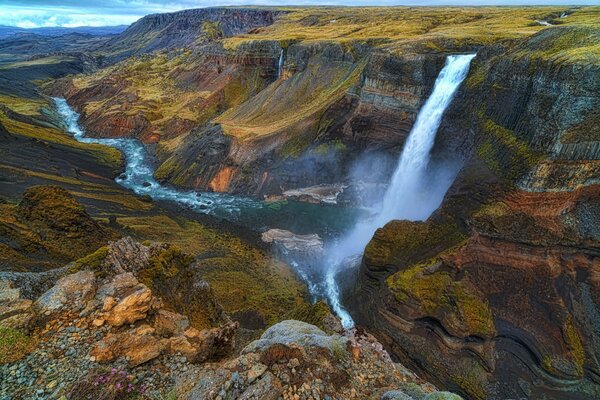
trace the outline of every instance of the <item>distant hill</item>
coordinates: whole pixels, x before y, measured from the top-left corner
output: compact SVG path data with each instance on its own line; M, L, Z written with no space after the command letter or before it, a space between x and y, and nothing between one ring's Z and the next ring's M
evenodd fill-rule
M109 26L95 27L85 26L68 28L62 27L47 27L26 29L13 26L0 26L0 39L13 35L21 33L31 33L46 36L59 36L72 33L86 34L98 36L113 35L123 32L129 26L125 25L119 25L117 26Z
M122 59L132 55L147 53L162 49L189 47L210 39L229 37L273 24L277 16L284 12L272 9L234 8L205 8L203 9L192 9L169 13L148 15L135 22L120 34L111 38L101 50L111 56L112 61Z

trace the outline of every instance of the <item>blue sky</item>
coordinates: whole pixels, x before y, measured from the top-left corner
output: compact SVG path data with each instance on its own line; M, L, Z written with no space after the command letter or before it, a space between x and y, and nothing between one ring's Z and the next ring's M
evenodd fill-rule
M568 4L580 4L585 5L600 4L600 0L381 0L377 1L357 0L329 0L325 1L309 0L277 0L273 1L265 0L231 0L227 1L181 0L168 1L152 0L19 0L0 0L0 25L8 25L26 28L57 26L71 27L84 25L91 26L99 26L129 24L147 14L176 11L182 9L224 5L372 5L483 5Z

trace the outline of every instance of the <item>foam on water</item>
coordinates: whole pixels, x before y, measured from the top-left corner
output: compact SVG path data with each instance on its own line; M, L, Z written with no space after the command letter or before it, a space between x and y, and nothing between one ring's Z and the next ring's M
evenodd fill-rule
M58 112L63 117L68 131L80 142L102 144L116 148L122 152L126 160L125 172L116 178L116 182L140 195L147 195L154 199L172 201L179 203L199 212L227 218L240 213L242 208L257 208L264 207L262 203L246 198L217 193L210 193L180 190L161 184L154 178L152 165L148 159L148 155L143 145L137 139L124 138L110 139L86 137L78 123L79 115L68 104L64 98L53 98L57 107Z

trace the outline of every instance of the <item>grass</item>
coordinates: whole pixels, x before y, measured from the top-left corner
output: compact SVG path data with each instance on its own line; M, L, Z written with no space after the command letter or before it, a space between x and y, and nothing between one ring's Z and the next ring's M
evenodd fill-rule
M33 341L26 335L18 330L0 325L0 364L10 363L19 360L33 348Z
M256 310L261 313L270 324L277 322L290 313L297 307L305 303L306 290L289 267L272 259L264 252L236 237L204 226L196 222L182 218L174 219L164 215L143 217L129 217L119 218L119 223L125 225L137 238L171 243L186 252L196 255L196 267L214 290L218 301L228 313L249 309ZM157 230L158 225L161 229Z
M280 17L276 23L251 34L241 35L225 40L225 45L232 49L249 40L276 40L282 42L315 41L364 42L386 46L393 44L392 48L403 48L407 44L413 45L419 43L431 46L432 51L440 41L466 41L472 44L488 44L501 40L527 36L547 28L536 23L536 20L554 19L569 7L416 7L381 7L337 8L326 7L312 8L299 8L289 7L284 9L290 12ZM589 7L576 10L567 18L559 21L564 25L575 25L598 26L599 7Z
M16 135L54 144L67 146L75 150L87 152L92 155L101 163L110 167L115 171L120 169L123 163L123 159L121 153L115 149L104 145L80 143L68 134L56 128L33 121L29 123L10 118L5 113L0 110L0 123L11 133ZM38 110L37 115L34 110L41 103L37 102L32 103L27 99L14 99L7 105L14 111L20 110L25 112L25 115L35 115L42 117Z

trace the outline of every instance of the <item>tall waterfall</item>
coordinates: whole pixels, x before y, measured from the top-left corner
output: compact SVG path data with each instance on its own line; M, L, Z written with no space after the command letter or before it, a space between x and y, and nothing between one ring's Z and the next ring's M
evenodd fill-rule
M345 327L351 327L353 322L350 316L340 305L338 288L334 278L347 258L361 254L377 228L394 219L425 220L438 208L454 178L454 174L439 173L428 177L427 170L430 159L430 154L443 114L451 102L458 88L467 75L471 61L476 55L449 55L444 67L436 79L432 93L420 111L405 144L397 166L380 208L374 216L366 220L359 221L351 232L345 238L328 248L328 268L325 280L327 296L333 309L340 317Z
M283 70L284 62L284 51L285 50L281 49L280 55L278 63L278 79L281 79Z

